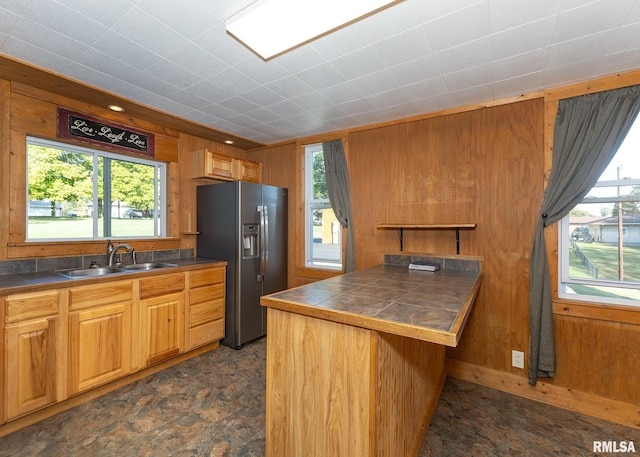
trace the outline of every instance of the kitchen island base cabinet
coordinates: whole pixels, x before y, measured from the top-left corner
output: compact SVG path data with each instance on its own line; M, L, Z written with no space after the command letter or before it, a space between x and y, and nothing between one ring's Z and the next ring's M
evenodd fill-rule
M419 450L444 383L445 347L437 344L269 308L267 336L267 408L266 457L385 456L413 456Z

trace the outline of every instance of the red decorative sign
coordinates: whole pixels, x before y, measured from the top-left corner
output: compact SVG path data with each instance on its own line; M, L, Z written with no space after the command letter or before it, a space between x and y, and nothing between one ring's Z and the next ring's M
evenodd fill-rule
M57 108L57 134L59 138L72 139L98 146L107 145L111 148L126 152L140 154L153 157L155 145L154 134L103 120L86 114L75 112L62 108Z

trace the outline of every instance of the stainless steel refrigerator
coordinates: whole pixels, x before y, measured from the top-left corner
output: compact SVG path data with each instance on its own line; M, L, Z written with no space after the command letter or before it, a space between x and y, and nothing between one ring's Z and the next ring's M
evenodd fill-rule
M225 336L221 344L238 349L244 344L266 334L266 309L259 304L260 296L286 289L287 285L287 189L240 181L226 183L198 186L197 191L197 256L227 261L225 321Z

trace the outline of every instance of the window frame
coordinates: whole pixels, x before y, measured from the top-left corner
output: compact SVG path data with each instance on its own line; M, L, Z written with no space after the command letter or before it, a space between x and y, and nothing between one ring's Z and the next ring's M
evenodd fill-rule
M558 272L557 276L558 294L559 299L577 302L595 303L605 305L619 305L640 310L640 299L626 298L618 298L567 292L566 287L573 284L580 285L621 289L640 290L640 282L594 279L574 278L570 277L569 270L571 242L570 213L558 222ZM640 178L633 179L621 177L619 179L598 181L593 188L640 186ZM626 200L640 203L640 196L631 200L627 197L609 196L611 197L585 197L580 204L597 203L621 203ZM635 121L640 123L640 117Z
M167 213L169 169L165 162L138 156L122 154L76 144L27 135L25 143L25 200L24 217L25 243L29 244L36 243L51 243L89 241L103 241L109 239L119 240L132 239L144 240L142 239L157 240L167 237L168 224ZM29 238L29 183L28 179L29 173L29 162L28 157L30 144L40 146L66 150L91 155L93 164L92 183L92 207L97 208L98 190L98 175L95 171L100 157L107 159L129 162L154 167L154 201L160 206L154 211L153 222L154 234L138 236L130 234L120 235L99 235L99 222L97 217L92 217L92 233L90 237L74 238Z
M338 239L338 261L330 259L316 258L312 257L313 247L313 211L318 209L317 205L321 205L327 208L331 208L331 204L328 198L324 199L313 199L313 154L319 152L323 152L322 142L304 145L304 214L305 222L304 227L305 233L304 237L305 253L304 265L309 268L341 271L343 268L343 246L342 231L340 228L337 233Z

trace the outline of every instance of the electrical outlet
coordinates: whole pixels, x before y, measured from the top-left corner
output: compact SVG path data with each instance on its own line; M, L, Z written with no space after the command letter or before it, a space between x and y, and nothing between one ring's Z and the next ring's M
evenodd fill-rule
M518 368L524 368L524 353L520 351L518 351L512 350L512 366Z

